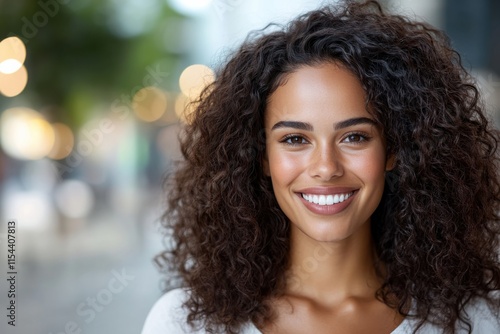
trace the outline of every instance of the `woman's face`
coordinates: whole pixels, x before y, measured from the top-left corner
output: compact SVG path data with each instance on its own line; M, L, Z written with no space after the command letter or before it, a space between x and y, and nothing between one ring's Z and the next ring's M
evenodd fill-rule
M290 220L292 231L319 241L341 241L355 234L363 224L369 224L370 217L380 202L383 191L385 171L390 167L392 161L386 160L385 145L381 132L372 115L367 112L365 104L365 93L358 79L348 71L334 64L327 63L317 66L305 66L287 75L284 82L271 96L265 112L266 146L266 156L263 162L265 173L271 177L275 195L282 210Z

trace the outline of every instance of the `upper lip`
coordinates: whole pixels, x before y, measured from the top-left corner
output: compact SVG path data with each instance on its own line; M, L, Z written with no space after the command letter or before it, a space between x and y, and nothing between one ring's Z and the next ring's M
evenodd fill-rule
M345 194L350 193L354 191L358 190L358 188L348 187L309 187L297 191L297 193L311 194L322 195L326 195Z

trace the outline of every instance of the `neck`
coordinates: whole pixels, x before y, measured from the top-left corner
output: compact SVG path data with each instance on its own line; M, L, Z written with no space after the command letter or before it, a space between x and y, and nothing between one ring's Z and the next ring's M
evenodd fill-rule
M380 287L381 282L375 271L375 255L369 221L357 233L344 240L337 242L320 242L304 236L303 232L292 229L290 240L291 244L290 263L288 275L287 293L317 299L331 298L336 300L351 297L360 297L373 296L375 291Z

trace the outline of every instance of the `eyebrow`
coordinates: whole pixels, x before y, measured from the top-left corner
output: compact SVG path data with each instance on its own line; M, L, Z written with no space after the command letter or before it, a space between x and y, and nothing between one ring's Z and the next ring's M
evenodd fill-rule
M358 118L353 118L342 121L335 124L334 129L338 130L352 126L362 124L367 124L376 126L378 124L373 119L365 117L360 117Z
M310 123L294 121L280 121L273 125L272 129L270 130L274 130L280 128L292 128L296 129L309 131L313 131L313 127Z
M365 117L359 117L357 118L353 118L349 119L339 122L334 125L334 130L338 130L356 125L363 124L378 125L373 119ZM280 121L273 125L274 126L270 129L273 130L280 128L292 128L300 130L313 131L313 127L310 123L294 121Z

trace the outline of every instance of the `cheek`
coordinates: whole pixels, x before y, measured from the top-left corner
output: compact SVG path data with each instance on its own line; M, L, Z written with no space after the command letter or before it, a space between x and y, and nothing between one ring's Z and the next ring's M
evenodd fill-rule
M273 182L274 183L285 183L293 181L296 177L299 174L303 171L306 158L304 154L290 154L290 152L281 152L278 150L270 150L268 153L269 168Z
M364 180L365 183L370 183L376 185L384 183L385 175L385 156L382 150L371 150L373 151L366 152L350 160L351 170L355 170L360 178Z
M301 179L304 171L307 166L307 158L306 154L300 154L288 152L281 152L277 150L273 152L271 151L269 155L269 164L272 184L275 197L281 209L285 214L287 216L293 215L293 210L290 206L291 187L296 181Z

